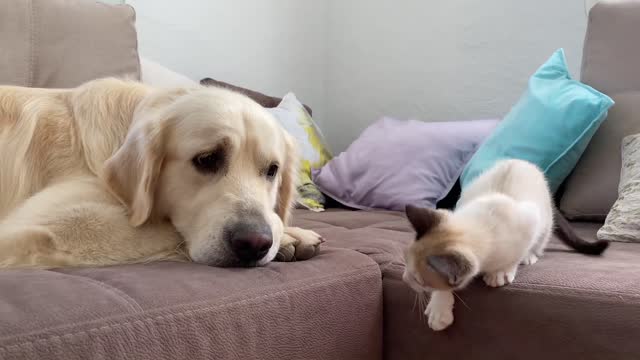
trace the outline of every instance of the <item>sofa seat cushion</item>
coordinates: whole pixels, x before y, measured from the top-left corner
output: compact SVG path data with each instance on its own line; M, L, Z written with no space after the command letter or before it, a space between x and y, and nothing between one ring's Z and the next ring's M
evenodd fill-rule
M384 274L387 267L404 270L404 258L403 253L404 249L414 238L411 228L403 213L383 210L352 211L332 208L320 213L302 210L296 210L293 216L294 225L314 230L323 236L327 241L326 245L330 247L338 247L351 249L369 256L379 264Z
M0 359L55 359L108 358L146 359L169 358L211 358L222 359L255 358L267 359L296 358L334 359L341 358L379 359L382 349L382 289L379 268L371 259L354 251L328 248L311 260L292 263L273 263L263 268L215 268L192 264L171 262L98 268L60 269L52 271L28 270L11 270L0 272Z
M415 303L416 295L401 280L404 269L403 251L414 238L411 228L402 213L335 210L322 213L299 212L294 215L297 225L313 228L326 238L326 247L342 247L356 250L370 256L381 266L384 286L384 343L385 359L449 359L482 358L479 352L490 355L490 359L634 359L640 352L640 343L633 341L631 334L640 334L640 244L613 243L602 257L591 257L576 253L555 239L550 244L546 253L536 265L520 267L515 283L499 289L488 288L480 281L476 281L466 289L457 293L465 303L456 299L454 324L443 332L431 332ZM601 223L573 223L580 236L593 240Z

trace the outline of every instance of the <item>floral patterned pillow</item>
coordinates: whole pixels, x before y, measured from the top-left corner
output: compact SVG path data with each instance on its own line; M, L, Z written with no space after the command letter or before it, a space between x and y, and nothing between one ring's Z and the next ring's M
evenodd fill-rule
M640 242L640 134L623 137L622 144L622 165L621 176L618 191L618 198L611 209L606 218L604 226L600 228L597 234L598 239L603 240L627 242Z
M297 140L301 158L301 166L299 176L298 198L297 203L299 207L306 208L315 211L323 211L326 200L324 196L316 186L311 179L311 170L320 168L328 162L332 157L321 131L303 105L296 97L293 93L288 93L283 98L279 105L274 108L268 108L267 110L272 113L284 128Z

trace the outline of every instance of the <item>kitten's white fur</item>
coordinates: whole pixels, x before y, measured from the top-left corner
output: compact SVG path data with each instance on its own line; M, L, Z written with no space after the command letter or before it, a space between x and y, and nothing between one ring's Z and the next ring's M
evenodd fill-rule
M480 176L464 190L454 212L448 218L466 233L465 238L478 266L478 274L483 274L483 280L489 286L496 287L505 285L514 281L519 264L534 264L542 254L551 236L553 224L552 198L543 172L533 164L520 160L502 160ZM428 317L429 326L434 330L441 330L449 326L453 321L453 308L454 300L452 292L438 290L432 292L430 301L425 313Z

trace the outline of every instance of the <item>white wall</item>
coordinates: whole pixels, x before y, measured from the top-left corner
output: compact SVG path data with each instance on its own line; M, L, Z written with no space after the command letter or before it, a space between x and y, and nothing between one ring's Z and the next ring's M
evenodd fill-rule
M324 118L325 98L324 74L326 54L325 30L327 5L325 1L273 0L127 0L136 10L140 54L198 81L206 76L280 97L291 90L304 102L311 106L319 120Z
M432 121L495 117L503 116L523 91L528 77L557 48L564 47L573 74L579 74L582 45L586 25L585 0L467 0L445 1L405 0L400 1L378 0L126 0L137 9L140 50L145 55L196 80L207 76L280 96L290 89L314 109L314 117L320 124L334 152L344 150L365 127L383 115Z
M417 0L390 1L382 0L331 0L329 4L328 41L326 117L323 124L324 133L335 150L342 150L351 143L366 126L384 114L401 118L414 118L431 121L495 117L504 115L524 90L527 78L559 47L564 47L569 66L573 74L579 74L583 39L586 27L585 0L482 0L431 1Z

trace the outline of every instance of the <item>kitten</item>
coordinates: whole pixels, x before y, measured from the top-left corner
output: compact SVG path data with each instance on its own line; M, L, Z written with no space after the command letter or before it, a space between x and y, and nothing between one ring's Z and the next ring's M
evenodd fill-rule
M498 287L514 282L519 264L534 264L542 254L552 234L555 216L559 224L556 232L565 243L580 252L590 254L600 254L608 247L608 242L589 243L575 234L566 220L558 214L543 172L536 166L526 161L513 159L499 161L475 180L463 191L454 211L426 209L408 205L406 209L407 216L416 232L416 240L406 251L406 266L403 279L411 288L420 293L430 290L431 298L425 312L430 328L437 330L444 329L453 323L453 291L464 288L475 276L482 274L484 282L489 286Z

